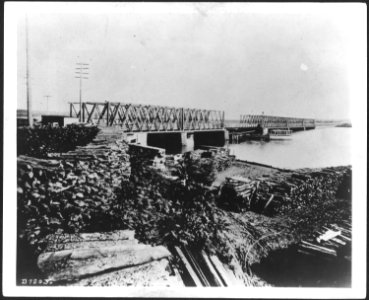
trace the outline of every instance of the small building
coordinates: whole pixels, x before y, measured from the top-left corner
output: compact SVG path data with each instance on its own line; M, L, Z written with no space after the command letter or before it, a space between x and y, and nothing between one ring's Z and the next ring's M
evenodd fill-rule
M79 122L78 118L68 117L70 116L56 115L42 115L41 119L41 123L44 125L53 124L53 125L58 124L59 127L62 127L68 125L68 124L77 123Z
M17 127L26 126L28 126L28 119L27 110L21 109L17 109Z

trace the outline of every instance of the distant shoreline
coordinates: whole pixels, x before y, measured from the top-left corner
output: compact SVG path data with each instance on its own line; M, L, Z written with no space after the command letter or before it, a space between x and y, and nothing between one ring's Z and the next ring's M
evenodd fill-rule
M342 127L351 128L352 126L352 124L348 123L341 123L343 124L339 124L334 127Z

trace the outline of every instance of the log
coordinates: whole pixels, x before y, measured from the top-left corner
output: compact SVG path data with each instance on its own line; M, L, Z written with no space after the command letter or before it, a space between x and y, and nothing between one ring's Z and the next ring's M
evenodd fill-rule
M269 199L265 205L263 209L264 211L266 209L273 199L274 198L274 194L272 194L269 198Z
M191 278L195 284L195 286L200 287L202 286L202 284L191 265L183 253L181 249L177 246L176 245L175 249L178 255L185 267Z
M224 287L225 285L222 280L219 276L217 272L214 267L210 261L209 257L205 252L203 249L201 252L201 254L204 260L206 265L210 271L211 275L212 274L214 281L217 287L218 286Z
M50 245L61 244L72 243L95 242L110 241L114 241L116 242L124 240L133 240L135 231L130 230L123 230L119 231L105 232L97 233L63 234L51 234L46 236L45 240L47 243L47 247Z
M319 242L323 240L323 241L327 241L334 238L335 237L341 234L341 231L333 231L329 229L324 233L322 234L317 238L317 242Z
M32 168L48 170L49 171L54 171L59 169L60 167L60 161L56 160L50 160L33 158L26 156L22 155L18 157L17 158L17 164L20 165L26 166L28 165L32 167Z
M325 247L320 246L304 241L301 242L303 243L299 246L303 246L302 247L317 251L327 254L335 256L337 256L337 255L336 251Z
M342 231L342 233L346 233L350 238L352 233L351 231L346 229L334 224L330 225L338 230Z
M134 245L138 244L138 240L136 239L131 239L129 240L120 240L92 241L70 242L65 242L63 243L56 241L53 243L48 243L45 249L45 252L52 252L64 250L81 249L95 249L101 247L105 247L122 245L123 246Z
M186 246L183 246L184 253L186 253L189 260L192 265L193 266L196 273L204 286L210 286L210 284L207 279L201 268L201 267L191 252L191 251L188 250Z
M96 249L84 249L66 250L50 253L41 254L38 259L38 265L41 270L48 275L48 278L53 281L73 281L89 275L100 273L104 271L134 266L144 264L156 260L162 259L170 256L170 252L163 246L153 247L145 245L136 245L132 246L115 246Z
M237 282L235 277L230 275L225 269L223 265L220 261L217 256L213 255L209 256L210 260L213 264L219 275L227 287L237 285Z

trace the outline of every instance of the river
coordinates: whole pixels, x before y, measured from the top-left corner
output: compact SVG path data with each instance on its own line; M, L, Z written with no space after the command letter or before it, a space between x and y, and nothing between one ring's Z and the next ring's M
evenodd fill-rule
M346 165L352 165L351 150L352 128L334 127L318 127L314 130L302 131L293 133L291 140L272 140L267 142L263 141L250 141L239 144L233 144L229 145L232 154L236 155L237 159L251 161L271 165L276 167L292 169L301 168L315 168Z

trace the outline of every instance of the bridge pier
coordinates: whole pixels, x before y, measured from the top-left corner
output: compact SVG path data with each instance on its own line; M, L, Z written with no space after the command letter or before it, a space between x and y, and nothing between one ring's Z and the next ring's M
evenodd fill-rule
M208 146L214 146L223 147L228 139L229 139L228 131L223 129L224 130L219 130L199 131L195 131L194 134L194 144L195 148L201 145Z
M172 152L180 152L184 148L189 151L194 149L194 133L189 131L184 131L182 132L153 132L147 133L147 145L155 147L163 148Z
M196 148L201 145L212 146L216 146L223 147L228 139L229 137L227 130L209 130L207 131L192 131L170 132L153 132L145 133L147 136L146 144L145 145L154 147L163 148L172 152L181 152L185 148L186 151L190 151ZM137 142L140 142L138 138Z

